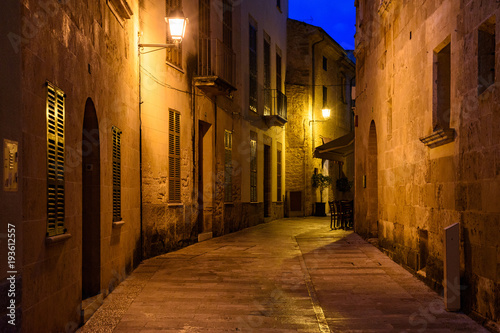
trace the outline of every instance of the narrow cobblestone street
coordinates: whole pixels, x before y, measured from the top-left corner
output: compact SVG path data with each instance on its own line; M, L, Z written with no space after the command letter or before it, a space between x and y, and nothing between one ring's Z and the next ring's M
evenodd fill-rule
M267 223L235 233L193 245L183 249L147 260L141 265L105 299L102 306L79 332L274 332L488 332L464 314L445 312L441 297L374 247L352 232L329 230L329 218L289 218Z

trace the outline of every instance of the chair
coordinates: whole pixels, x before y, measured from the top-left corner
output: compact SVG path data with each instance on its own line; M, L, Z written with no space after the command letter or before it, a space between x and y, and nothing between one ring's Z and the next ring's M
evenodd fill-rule
M330 226L331 230L335 230L341 227L342 218L340 208L339 201L329 201L330 212L331 216L331 222Z
M353 215L353 201L340 201L341 225L342 229L352 229L354 220Z

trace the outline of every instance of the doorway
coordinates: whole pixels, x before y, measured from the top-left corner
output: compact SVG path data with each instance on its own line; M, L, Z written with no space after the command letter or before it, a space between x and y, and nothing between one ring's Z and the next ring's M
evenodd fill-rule
M264 145L264 202L264 217L271 217L271 147L268 145Z
M366 182L367 192L367 201L368 203L367 212L368 232L371 237L378 237L378 165L377 140L376 127L373 119L370 126L368 145L367 168L367 178Z
M212 201L213 197L212 191L213 173L212 159L213 153L211 124L200 120L199 122L198 155L198 240L201 241L212 237L212 213L213 205Z
M100 262L101 258L100 249L100 155L100 146L98 121L94 104L90 98L86 101L82 137L82 300L97 295L100 291Z

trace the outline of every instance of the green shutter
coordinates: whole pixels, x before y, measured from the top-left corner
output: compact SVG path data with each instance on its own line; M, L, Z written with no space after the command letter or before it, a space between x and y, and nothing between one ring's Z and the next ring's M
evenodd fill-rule
M65 233L64 221L65 217L65 191L64 193L65 151L64 133L65 127L65 95L62 91L50 84L47 84L47 103L46 107L47 129L47 236L53 236Z
M122 131L113 125L112 130L112 165L113 187L113 222L121 221L121 135Z
M180 153L181 155L180 140L180 113L173 110L169 110L169 202L181 202L181 160Z

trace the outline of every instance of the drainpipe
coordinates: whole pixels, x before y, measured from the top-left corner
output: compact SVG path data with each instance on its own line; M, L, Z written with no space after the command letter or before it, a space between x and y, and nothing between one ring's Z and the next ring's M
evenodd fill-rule
M141 262L144 258L143 249L143 184L142 161L142 106L143 100L142 102L141 83L141 57L140 48L138 47L138 80L139 88L138 86L139 104L139 164L140 186L140 258ZM140 32L138 38L138 45L140 44Z
M312 121L310 122L312 129L312 143L312 152L313 154L315 148L314 145L315 131L314 127L315 121L314 113L315 101L315 89L316 91L315 82L315 46L320 43L324 41L325 37L322 34L322 39L312 44ZM307 177L308 179L306 172L305 173L306 167L306 158L304 158L304 179L305 189L308 181ZM304 215L305 213L305 201L304 203ZM305 198L305 194L304 192L304 196Z
M315 97L315 89L316 91L315 82L315 46L320 43L324 41L325 37L322 34L322 39L312 44L312 120L311 124L312 128L312 151L314 152L315 147L314 146L315 131L314 128L315 116L314 118Z

